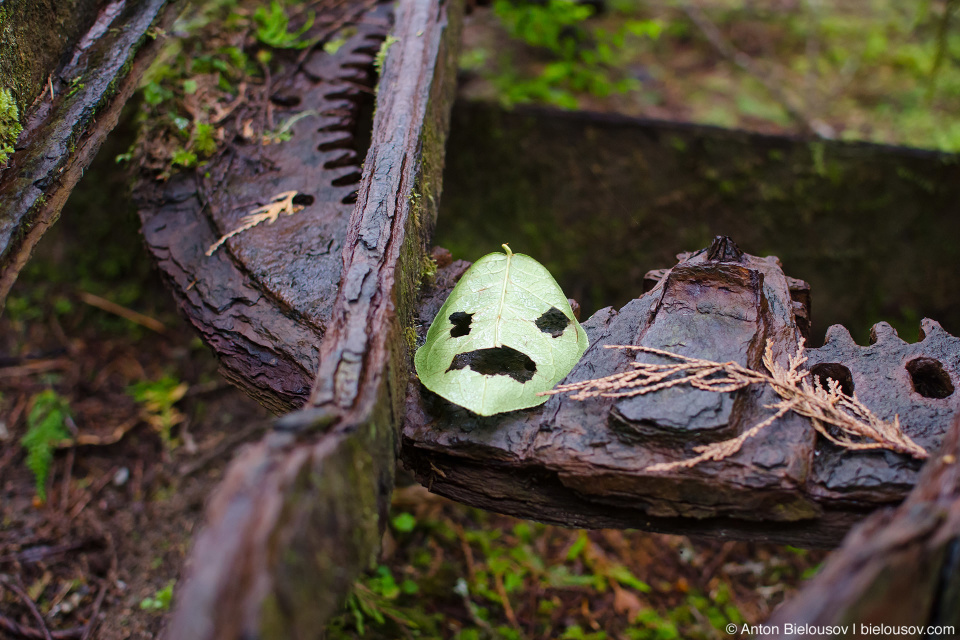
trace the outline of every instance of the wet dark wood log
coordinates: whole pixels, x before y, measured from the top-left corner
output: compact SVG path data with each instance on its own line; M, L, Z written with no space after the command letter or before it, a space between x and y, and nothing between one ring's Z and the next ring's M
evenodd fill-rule
M840 548L830 556L817 576L806 585L800 594L779 608L766 625L762 638L826 637L817 629L826 626L837 626L844 630L830 636L846 638L873 636L921 638L954 638L960 628L960 457L960 421L954 421L938 453L927 462L915 487L901 506L875 513L851 531ZM951 626L952 630L929 630L926 625ZM884 629L882 625L913 628L907 631ZM797 632L804 625L810 632Z
M769 540L809 546L835 545L852 525L875 507L900 501L915 481L921 461L890 451L850 452L817 438L807 419L788 412L727 460L664 472L644 470L649 465L692 458L695 446L738 435L767 416L778 396L769 388L747 388L729 395L678 387L647 395L616 399L596 398L580 402L558 395L539 408L480 418L430 393L414 380L408 391L401 455L406 467L435 492L475 506L526 518L579 527L624 527ZM603 348L614 344L641 345L762 370L761 353L768 340L781 363L795 350L808 314L806 284L785 276L776 258L759 258L736 251L727 239L719 238L710 249L684 255L676 267L647 275L654 288L618 311L603 308L583 324L592 344L565 382L601 377L627 370L632 361L656 356ZM885 323L875 326L876 343L858 347L842 327L832 327L825 347L806 350L814 374L837 377L882 419L901 418L906 433L928 451L935 451L951 418L960 412L960 395L950 392L960 370L960 340L948 335L934 321L923 320L924 340L907 345ZM423 334L467 263L447 266L423 300L419 322Z
M379 89L371 148L366 157L356 205L349 220L342 246L342 275L320 345L318 378L308 407L284 417L264 441L246 451L232 465L208 513L208 522L192 553L190 574L178 599L169 638L308 638L322 635L324 621L339 605L358 573L374 560L388 509L396 454L396 427L402 416L410 355L403 332L412 322L420 269L436 213L449 111L453 97L462 3L454 0L408 1L399 2ZM317 230L307 224L299 230L308 237Z
M163 28L169 25L182 3L175 0L120 1L110 2L87 0L67 4L47 1L13 0L0 7L0 76L11 85L21 114L23 128L7 167L0 172L0 312L9 291L43 233L55 222L69 194L118 120L123 105L136 88L142 74L163 43Z

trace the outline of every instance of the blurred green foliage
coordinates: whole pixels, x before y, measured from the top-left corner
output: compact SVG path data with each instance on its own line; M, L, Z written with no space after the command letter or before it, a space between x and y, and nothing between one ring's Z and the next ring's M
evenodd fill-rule
M484 82L468 89L472 97L497 98L504 104L531 103L623 113L769 131L799 131L802 127L761 81L718 52L684 10L684 4L608 0L603 14L572 0L541 2L496 0L492 8L496 20L486 22L486 34L463 52L460 68L475 73ZM733 1L699 3L704 13L732 48L754 60L765 76L825 136L960 151L960 29L957 24L960 0L924 0L912 3L883 0L859 3L796 2L787 7L775 0Z
M334 639L452 638L456 640L522 640L547 637L569 640L594 640L621 638L632 640L700 640L725 638L725 625L746 621L737 605L731 585L720 579L708 594L667 583L650 584L629 568L627 559L604 549L593 532L569 531L527 521L509 521L479 510L450 505L443 509L433 508L395 511L390 519L391 554L357 583L341 613L327 626L325 638ZM799 571L771 561L764 569L772 580L796 581Z
M26 464L34 476L37 495L41 503L46 501L46 486L53 460L53 454L57 443L70 437L66 422L70 415L69 402L50 388L37 394L32 399L32 408L27 418L27 431L21 440L21 444L27 452Z
M658 21L625 19L615 29L589 25L587 21L593 13L593 7L571 0L549 0L545 3L517 2L510 0L495 0L493 10L503 27L510 36L546 54L548 59L533 72L517 65L511 53L507 50L496 61L497 72L489 76L498 91L501 102L507 105L536 102L572 109L579 106L578 94L587 93L601 98L616 93L625 93L638 87L638 82L617 70L622 65L624 48L628 37L655 39L660 35L661 26Z

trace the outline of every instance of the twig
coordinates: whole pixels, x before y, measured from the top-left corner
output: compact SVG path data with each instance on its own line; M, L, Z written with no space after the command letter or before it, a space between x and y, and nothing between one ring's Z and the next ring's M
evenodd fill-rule
M802 126L805 131L823 137L820 133L823 128L806 115L784 91L764 73L750 56L736 49L729 43L716 26L694 2L684 2L681 6L684 12L699 29L707 40L721 56L732 62L738 67L762 84L771 96L776 100L792 119Z
M495 572L494 577L495 588L502 602L505 615L510 623L515 629L519 629L520 627L515 614L509 600L503 581L502 574L498 572Z
M60 507L61 511L66 511L68 506L70 484L72 479L72 472L75 459L75 448L70 448L68 452L63 480L61 486Z
M948 30L951 15L958 5L958 0L946 0L944 9L944 13L938 25L937 36L937 47L935 57L931 69L929 77L927 95L927 103L932 102L935 96L937 80L942 63L948 48L947 41Z
M40 640L46 638L42 630L19 624L0 613L0 631L4 631L11 635L14 635L32 640ZM50 637L54 640L72 640L76 638L80 638L84 631L85 627L74 627L66 629L60 630L50 632Z
M810 419L814 429L834 444L852 450L887 449L923 460L929 454L903 431L896 415L891 423L881 420L856 398L856 394L848 397L841 389L838 381L826 378L827 390L822 387L817 376L811 384L810 372L800 368L808 360L804 355L803 340L799 341L796 354L790 357L787 369L777 363L773 355L773 342L767 341L762 361L770 375L754 371L734 362L720 363L686 356L655 348L631 345L606 345L606 348L630 349L669 358L678 362L663 364L633 362L630 370L602 378L561 385L543 395L569 392L574 400L584 400L594 397L617 398L642 395L681 385L688 385L697 389L719 393L736 391L754 384L769 384L780 398L779 402L767 406L774 414L754 425L736 437L720 442L694 447L697 456L681 461L654 464L644 469L650 471L665 471L683 467L689 468L707 460L720 461L739 451L744 443L790 411ZM834 435L826 425L834 427L840 432Z
M84 630L81 640L88 640L96 625L98 618L108 587L108 582L104 581L102 584L94 603L93 610Z
M114 314L158 333L162 334L166 332L166 328L164 324L155 319L117 304L99 296L86 292L80 292L79 297L83 302L107 312Z
M263 430L269 426L270 422L263 422L253 424L225 439L210 450L204 453L195 461L180 468L180 476L190 476L206 467L212 461L222 458L225 453L251 436Z
M29 375L67 368L72 364L70 360L65 358L56 358L58 359L37 360L26 364L0 368L0 378L22 378Z
M114 444L119 441L131 430L141 422L140 418L135 418L122 423L113 429L111 433L104 436L89 434L78 434L72 438L56 443L57 448L71 448L77 446L104 446Z
M46 640L53 640L50 632L42 615L29 595L18 583L13 581L5 577L0 577L4 584L20 598L28 608L38 623L42 636Z
M118 467L115 466L100 478L97 482L73 508L69 514L69 519L73 520L81 513L86 506L110 481L116 474Z
M281 214L292 215L304 208L294 204L293 200L299 192L295 191L286 191L273 196L268 204L257 208L249 212L240 222L240 226L224 235L216 242L209 247L205 254L209 257L230 238L256 226L264 222L271 224L277 220Z

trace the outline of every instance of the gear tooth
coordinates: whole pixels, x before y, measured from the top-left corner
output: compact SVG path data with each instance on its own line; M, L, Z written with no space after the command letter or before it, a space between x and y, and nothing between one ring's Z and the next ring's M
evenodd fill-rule
M891 326L888 322L882 321L872 326L870 332L870 344L889 342L893 341L898 342L905 342L899 336L895 328Z
M836 347L841 346L857 346L848 329L842 325L837 324L829 327L826 333L824 346L831 345Z
M929 318L922 318L920 325L919 338L921 342L930 336L936 336L949 335L937 321Z

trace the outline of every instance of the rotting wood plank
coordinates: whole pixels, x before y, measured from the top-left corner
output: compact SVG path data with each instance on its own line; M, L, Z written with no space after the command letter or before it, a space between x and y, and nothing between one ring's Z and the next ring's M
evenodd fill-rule
M820 633L791 632L799 627L840 626L847 630L830 637L888 636L889 631L876 631L876 625L904 626L924 629L916 633L892 632L892 636L935 638L954 638L960 629L960 460L960 420L956 420L945 436L939 452L928 460L914 489L899 508L883 510L873 514L849 533L840 548L827 559L825 565L798 595L780 607L766 624L772 630L760 638L822 637ZM951 631L926 631L926 625L953 627Z
M233 462L208 514L208 522L192 553L189 573L167 635L176 638L319 637L325 620L340 602L360 570L369 566L377 551L393 485L397 424L401 418L410 357L402 329L411 324L421 262L433 226L440 189L444 142L454 90L462 4L459 0L402 1L397 5L393 44L389 47L380 83L372 141L343 253L343 275L321 348L319 373L309 407L280 419L276 430Z
M46 57L64 63L45 70L50 79L38 96L19 96L21 104L32 99L14 154L0 176L0 312L10 290L37 243L48 228L55 223L68 196L118 120L123 106L136 89L140 78L159 50L165 37L163 29L170 24L183 3L177 0L148 0L144 2L99 3L99 14L90 2L73 7L81 15L92 12L95 16L84 35L75 42L71 50ZM23 90L39 88L37 84L26 82ZM37 16L27 10L24 19Z

